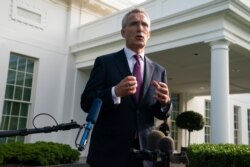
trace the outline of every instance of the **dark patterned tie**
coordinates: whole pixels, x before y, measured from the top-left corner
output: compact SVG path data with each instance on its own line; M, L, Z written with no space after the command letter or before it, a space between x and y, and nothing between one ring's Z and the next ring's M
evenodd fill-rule
M139 58L140 60L140 55L135 55L133 56L136 60L136 62L133 69L133 75L136 77L137 81L137 85L135 97L136 97L136 101L139 102L140 98L140 93L142 84L142 80L141 67L140 61Z

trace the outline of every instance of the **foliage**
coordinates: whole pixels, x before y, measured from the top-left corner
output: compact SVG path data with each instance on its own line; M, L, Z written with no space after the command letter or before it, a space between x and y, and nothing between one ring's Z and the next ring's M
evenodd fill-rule
M187 149L187 153L190 163L189 167L241 167L249 167L250 165L250 146L248 145L244 145L224 144L191 144Z
M78 160L79 160L80 153L76 150L71 148L69 145L50 142L45 142L27 143L23 143L15 142L17 143L11 142L13 143L1 144L0 145L0 165L9 164L13 164L39 166L55 165L60 164L72 163Z
M177 116L176 120L176 124L179 128L183 129L187 129L190 133L191 132L194 130L201 130L204 126L204 121L203 116L199 113L192 111L186 111L181 113Z
M188 145L190 145L190 134L193 130L197 130L197 131L202 129L203 128L205 123L203 117L200 113L192 111L187 111L180 113L176 118L176 124L179 128L183 129L187 129L189 132Z

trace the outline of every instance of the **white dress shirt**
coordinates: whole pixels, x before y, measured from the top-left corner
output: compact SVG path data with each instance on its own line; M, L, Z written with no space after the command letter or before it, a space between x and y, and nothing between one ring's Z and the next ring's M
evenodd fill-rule
M133 69L135 62L136 64L136 60L133 56L137 54L130 49L125 47L124 50L128 63L130 70L131 74L133 73ZM112 95L114 103L115 104L120 104L121 98L121 97L116 96L115 91L115 86L113 86L111 90ZM144 52L143 52L139 54L140 56L141 72L142 72L141 77L142 75L142 79L143 81L144 67Z

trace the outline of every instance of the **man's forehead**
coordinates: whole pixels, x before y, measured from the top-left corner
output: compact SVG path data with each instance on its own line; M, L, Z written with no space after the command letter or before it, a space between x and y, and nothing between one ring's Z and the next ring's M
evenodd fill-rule
M143 19L144 22L148 22L149 24L149 20L147 16L143 13L131 13L128 18L129 18L129 21L136 21L136 20L140 21L138 20L142 21Z
M147 18L147 17L144 13L140 12L135 12L137 13L132 13L127 17L143 17Z

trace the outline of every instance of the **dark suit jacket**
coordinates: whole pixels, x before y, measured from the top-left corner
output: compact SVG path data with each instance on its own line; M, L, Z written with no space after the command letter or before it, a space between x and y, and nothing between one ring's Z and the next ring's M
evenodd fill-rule
M154 127L154 117L161 119L166 119L169 115L170 104L164 112L161 109L161 104L154 99L155 88L152 85L152 80L166 82L166 70L161 66L152 61L145 56L145 62L141 101L137 105L133 95L121 98L121 103L117 105L112 100L111 88L120 82L125 77L131 74L125 54L123 50L96 58L91 74L81 98L81 106L84 111L88 112L95 98L100 98L103 102L97 121L93 129L91 138L89 151L87 161L90 164L99 164L104 167L128 167L127 165L130 154L130 148L133 147L133 141L136 132L138 132L141 146L143 148L147 148L147 137L148 135Z

